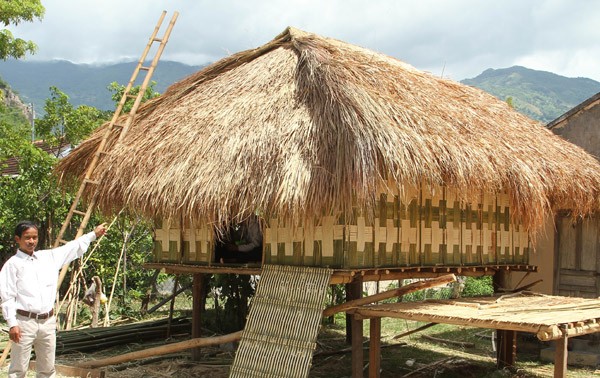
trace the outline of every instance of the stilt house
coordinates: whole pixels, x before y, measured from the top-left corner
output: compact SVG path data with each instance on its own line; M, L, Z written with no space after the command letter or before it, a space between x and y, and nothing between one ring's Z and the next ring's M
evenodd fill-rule
M224 266L214 260L214 243L222 226L258 213L263 231L263 263L278 265L319 266L333 268L340 282L348 282L358 273L371 280L451 271L463 274L477 274L498 270L535 270L529 263L531 253L553 254L552 250L533 252L532 241L544 218L557 209L569 209L571 216L587 214L600 206L600 165L593 157L483 91L423 72L394 58L340 41L289 28L263 46L231 55L171 86L163 95L144 104L121 144L115 137L108 140L108 155L102 158L97 169L103 173L97 205L106 213L126 208L156 221L154 266L185 273L222 271ZM101 129L61 161L58 172L72 178L81 177L101 138ZM248 267L226 267L228 271L255 272L261 263Z

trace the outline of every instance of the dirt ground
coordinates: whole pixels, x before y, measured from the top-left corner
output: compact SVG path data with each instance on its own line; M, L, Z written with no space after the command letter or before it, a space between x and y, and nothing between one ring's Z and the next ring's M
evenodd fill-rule
M518 354L518 362L515 369L498 371L495 365L496 360L490 337L492 331L472 328L437 325L427 330L399 340L392 340L393 336L403 332L407 329L414 329L423 323L385 320L382 329L382 378L401 377L488 377L492 378L507 377L531 378L553 376L553 364L538 362L536 353L522 349ZM219 347L208 347L201 349L201 361L192 361L189 351L146 359L103 368L106 373L106 378L157 378L172 377L179 378L204 377L219 378L228 376L230 366L233 360L235 345L227 344ZM319 335L318 346L309 375L312 378L339 378L351 376L351 355L345 341L344 328L338 324L323 327ZM86 354L77 353L57 356L57 363L72 366L84 360L95 360L162 345L165 340L158 340L152 343L130 344ZM600 370L570 366L568 377L578 378L600 376ZM426 334L444 339L464 342L473 346L460 347L431 341L422 338ZM368 350L364 350L365 367L368 363ZM6 367L0 371L0 376L6 371ZM368 336L368 327L363 335ZM59 374L58 378L67 378Z

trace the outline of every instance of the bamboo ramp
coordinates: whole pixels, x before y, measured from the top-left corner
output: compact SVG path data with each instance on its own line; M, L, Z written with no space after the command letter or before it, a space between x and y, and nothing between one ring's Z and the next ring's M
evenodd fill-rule
M330 269L293 266L284 266L264 265L244 331L230 371L230 377L248 378L257 377L307 377L311 365L313 351L315 350L318 331L321 321L327 287L332 273Z

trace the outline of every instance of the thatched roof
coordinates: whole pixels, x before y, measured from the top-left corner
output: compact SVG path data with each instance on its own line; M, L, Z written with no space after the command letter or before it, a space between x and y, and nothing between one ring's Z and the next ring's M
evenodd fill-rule
M322 215L347 211L353 202L367 210L372 205L378 188L392 181L398 185L443 184L468 197L471 192L508 190L515 215L529 227L537 226L551 208L573 209L578 214L599 208L600 164L579 148L567 142L483 91L425 73L393 58L339 41L289 28L265 45L227 57L172 86L162 96L143 105L122 144L116 145L97 167L103 176L98 205L105 211L127 207L151 216L188 216L200 220L217 222L260 210L266 218L277 213L280 218L298 222ZM58 174L81 176L101 138L101 128L59 164Z

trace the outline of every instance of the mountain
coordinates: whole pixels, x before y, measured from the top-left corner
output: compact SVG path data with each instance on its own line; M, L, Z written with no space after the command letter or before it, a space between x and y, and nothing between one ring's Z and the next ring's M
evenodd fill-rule
M114 105L107 87L113 80L124 85L128 82L137 62L100 65L75 64L67 61L33 61L12 60L0 62L0 78L9 84L19 95L26 104L33 103L38 117L43 113L44 102L49 95L49 86L56 86L70 97L70 102L75 106L85 104L104 110L114 110ZM510 68L496 69L488 69L474 78L462 80L461 82L481 89L504 101L511 97L515 109L534 119L548 123L600 91L600 82L585 78L569 78L552 73L515 66ZM203 66L192 66L170 61L160 61L152 78L157 84L155 89L162 94L168 86L201 69ZM144 77L141 71L136 84L140 84Z
M45 100L49 97L49 86L55 86L68 95L72 104L76 106L83 104L93 106L102 110L113 110L115 105L107 88L110 83L115 81L125 86L130 79L137 62L129 62L106 65L75 64L67 61L58 60L54 61L35 61L9 60L0 62L0 78L9 84L19 95L25 104L33 103L37 114L42 114ZM156 82L155 90L162 94L168 86L201 69L203 66L191 66L176 62L168 61L159 61L151 80ZM135 84L140 85L144 78L144 71L140 71Z
M501 69L487 69L475 78L462 80L461 83L479 88L502 100L507 100L510 96L516 110L534 119L547 123L555 119L564 113L600 91L600 82L587 78L569 78L545 71L540 71L518 66Z

